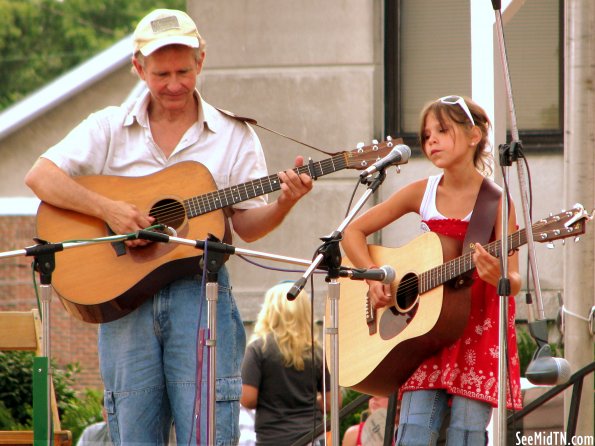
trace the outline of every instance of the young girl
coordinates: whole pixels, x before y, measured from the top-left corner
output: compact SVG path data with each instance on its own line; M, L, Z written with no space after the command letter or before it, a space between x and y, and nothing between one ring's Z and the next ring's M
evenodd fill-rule
M435 445L447 408L451 408L450 424L446 434L449 445L486 445L486 429L498 398L498 342L499 298L495 289L501 276L500 261L491 255L478 243L472 255L476 270L471 291L471 313L462 336L452 344L425 360L400 389L401 409L397 443L401 445ZM488 149L488 134L491 124L484 110L468 98L448 96L427 104L421 114L420 142L423 153L434 165L442 169L442 174L414 182L393 193L387 200L370 209L346 228L342 244L346 254L356 267L375 267L367 249L366 237L411 211L418 213L427 229L459 240L464 239L474 206L485 174L491 171L492 157ZM521 283L518 267L518 256L516 252L508 257L508 276L511 287L511 296L508 301L508 366L507 401L508 407L521 408L519 365L514 325L514 295L520 291ZM380 282L368 281L370 303L378 308L393 304L389 285L384 285ZM501 236L501 215L502 197L500 199L492 238ZM508 225L509 232L516 230L514 209L511 203Z

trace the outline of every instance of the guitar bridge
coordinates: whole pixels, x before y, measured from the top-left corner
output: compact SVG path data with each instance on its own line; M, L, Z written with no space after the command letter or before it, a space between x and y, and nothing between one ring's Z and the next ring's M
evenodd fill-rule
M112 242L110 243L115 252L117 257L119 257L127 254L126 247L125 243L122 241L118 241L116 242ZM110 236L116 235L114 231L106 224L107 231Z
M376 322L377 310L372 307L369 297L366 297L366 322L368 326L369 335L374 335L377 331L377 326Z

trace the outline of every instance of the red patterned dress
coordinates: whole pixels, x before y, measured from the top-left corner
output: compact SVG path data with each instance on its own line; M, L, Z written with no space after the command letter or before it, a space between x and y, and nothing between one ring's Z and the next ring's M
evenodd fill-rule
M445 389L448 393L486 402L495 407L498 401L499 313L499 298L496 288L480 279L475 271L471 294L471 309L468 323L461 337L451 345L425 360L402 386L399 392L419 390ZM507 399L507 408L522 409L519 362L515 328L515 304L514 297L508 297L508 308L507 338L508 342ZM432 219L423 221L431 231L463 241L468 227L468 221L449 219Z

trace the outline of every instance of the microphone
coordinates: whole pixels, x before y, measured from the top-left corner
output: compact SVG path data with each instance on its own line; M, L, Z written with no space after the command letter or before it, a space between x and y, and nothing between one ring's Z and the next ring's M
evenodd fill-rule
M536 385L556 385L565 383L569 380L571 373L570 365L566 359L560 358L552 357L551 350L549 344L545 344L536 351L531 361L526 370L525 375L529 382Z
M169 243L170 236L164 233L148 230L143 229L137 231L134 236L131 237L131 239L138 239L149 240L155 242Z
M294 301L303 289L306 284L307 280L306 278L302 277L301 278L297 280L287 293L286 296L289 301Z
M366 169L360 174L360 178L364 178L377 172L383 170L387 167L394 165L398 165L407 163L410 157L411 153L411 149L407 146L403 144L399 144L394 147L390 153L383 158L374 163L374 164Z
M396 272L393 267L389 265L385 265L378 268L368 269L353 269L340 271L339 275L342 277L348 277L354 280L373 280L381 282L385 284L389 284L394 281L396 276Z

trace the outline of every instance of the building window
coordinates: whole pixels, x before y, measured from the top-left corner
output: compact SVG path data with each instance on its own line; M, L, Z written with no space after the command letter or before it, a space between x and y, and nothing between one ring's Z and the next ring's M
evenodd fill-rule
M385 0L385 36L386 126L387 134L403 136L408 143L415 144L420 111L426 102L447 94L471 95L471 69L470 0ZM504 32L518 128L525 147L551 149L562 148L563 104L563 25L563 0L526 0L511 20L504 24Z

